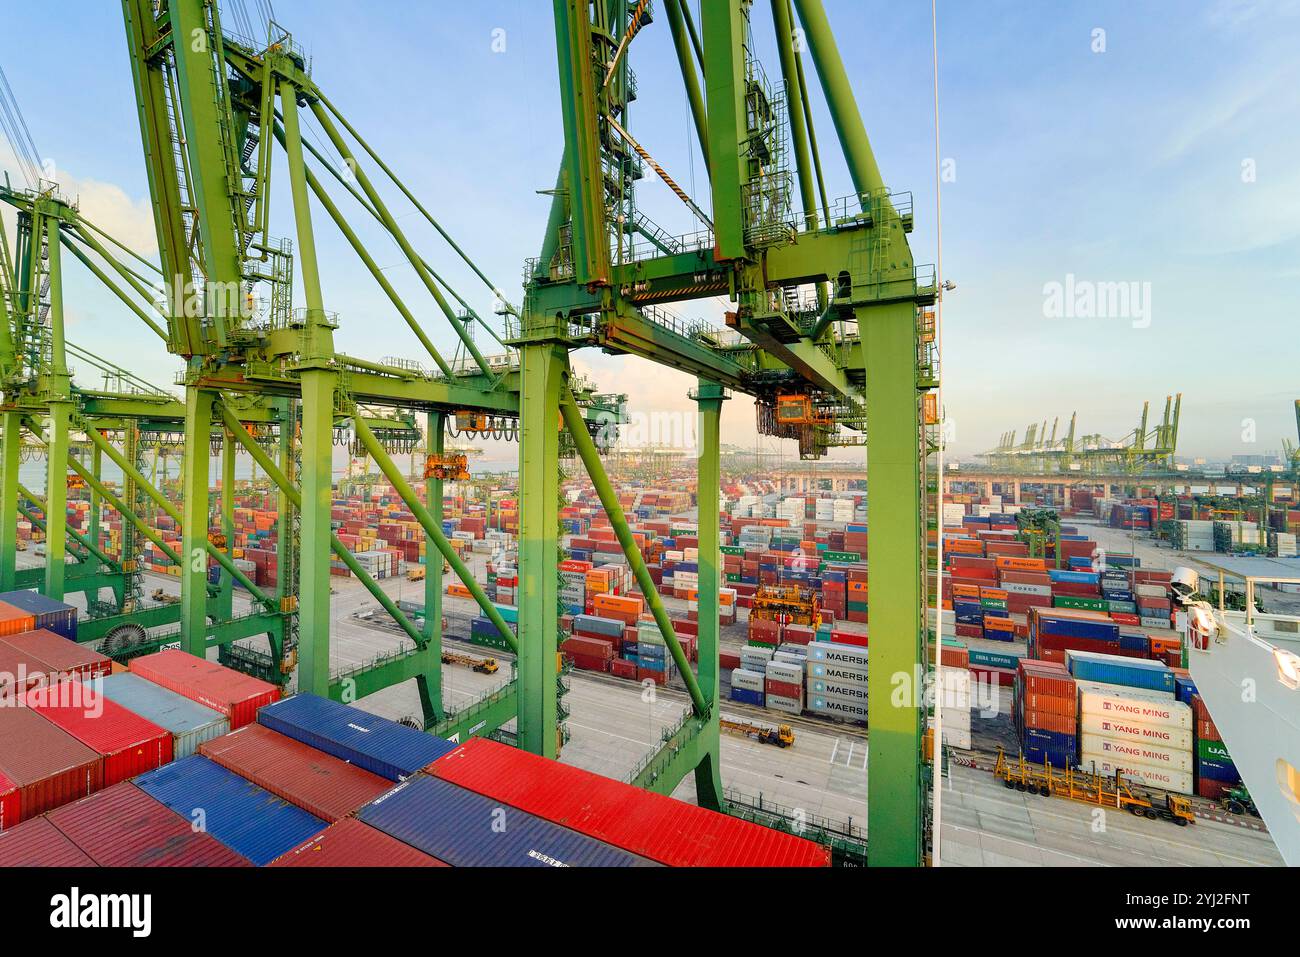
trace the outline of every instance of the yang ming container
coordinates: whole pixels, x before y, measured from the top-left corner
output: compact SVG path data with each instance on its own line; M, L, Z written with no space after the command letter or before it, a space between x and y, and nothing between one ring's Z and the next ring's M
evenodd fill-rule
M132 659L129 666L131 672L226 715L233 730L255 720L258 709L279 699L281 691L276 686L207 660L175 649L168 649L157 653Z
M502 807L501 803L427 775L417 775L395 786L389 792L359 812L358 819L454 867L562 867L569 866L612 867L651 865L650 861L519 810Z
M134 781L137 786L189 822L197 824L227 847L259 866L266 864L323 829L323 821L199 755L194 755L141 776Z
M44 817L37 817L13 828L0 832L0 868L21 867L95 867L95 863L69 839Z
M387 791L392 783L377 775L258 724L252 724L200 745L200 754L324 820L332 822L347 816Z
M507 804L638 855L672 866L760 867L830 866L829 851L813 842L721 814L484 739L474 738L430 766L429 773L503 804Z
M228 848L208 833L194 830L188 821L129 782L122 782L72 804L66 805L49 813L46 819L97 865L102 867L231 866L249 866L249 861Z
M276 859L270 866L275 867L446 867L444 863L354 818L348 818L339 821L298 847Z
M102 756L102 786L107 787L172 761L172 736L167 730L152 723L92 690L90 685L66 682L59 685L34 689L27 696L27 706Z
M196 752L200 744L229 732L229 720L225 715L129 672L123 672L103 678L94 685L107 698L170 732L173 740L173 759L178 760Z
M455 747L453 743L347 705L314 695L301 693L263 708L259 714L258 724L392 781L399 781L419 771Z
M0 772L19 787L20 819L27 820L55 807L84 797L101 788L103 763L100 755L29 708L8 705L0 708Z

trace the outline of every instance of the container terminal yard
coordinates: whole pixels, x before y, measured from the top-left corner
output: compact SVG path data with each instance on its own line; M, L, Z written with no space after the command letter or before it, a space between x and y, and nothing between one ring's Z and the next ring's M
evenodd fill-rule
M347 65L309 55L310 21L287 28L263 0L123 0L119 56L100 68L128 70L135 99L131 154L147 176L155 252L141 252L94 220L40 165L34 109L0 81L0 109L17 176L0 187L0 696L0 865L7 867L674 867L1271 866L1300 864L1300 455L1265 473L1211 473L1178 464L1181 394L1119 441L1039 425L1006 434L976 462L945 462L940 360L942 272L912 258L913 198L884 184L837 31L821 0L583 0L553 4L563 156L541 193L550 215L516 286L491 275L436 217L439 201L367 140L366 112L347 107ZM688 376L694 435L689 452L629 445L636 386L585 372L584 349ZM166 386L132 370L140 356L99 354L67 338L90 285L178 371ZM387 322L410 333L402 355L345 354L339 250ZM702 171L669 169L638 136L636 107L672 88ZM726 402L751 403L762 452L723 442ZM697 232L677 236L646 215L652 185L696 221ZM667 38L675 64L631 70L650 31Z

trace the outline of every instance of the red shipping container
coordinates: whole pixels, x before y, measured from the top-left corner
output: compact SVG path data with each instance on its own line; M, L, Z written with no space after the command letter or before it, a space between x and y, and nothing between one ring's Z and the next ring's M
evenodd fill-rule
M199 747L200 754L280 797L327 821L337 821L383 794L391 787L391 781L257 724L251 724L228 734L202 743Z
M779 681L768 678L765 682L766 693L776 695L782 697L796 700L801 698L803 689L801 684Z
M274 867L446 867L445 863L353 818L346 818L333 824L303 844L275 859L267 866Z
M84 684L66 682L61 684L33 689L25 699L25 705L102 756L103 765L101 787L108 787L172 761L174 740L171 732L137 715Z
M19 706L0 706L0 771L20 789L20 820L27 820L55 807L86 796L101 788L103 762L100 755L31 709Z
M44 673L39 669L32 671L26 657L0 640L0 706L6 706L11 703L8 699L12 695L19 695L44 681Z
M59 808L47 814L47 820L97 865L102 867L251 866L250 862L207 833L194 831L191 823L129 782L121 782L80 801Z
M26 662L28 672L40 671L46 674L77 675L90 678L111 673L112 661L108 657L46 629L39 629L0 638L0 642L12 649Z
M20 794L18 786L4 774L0 772L0 832L3 832L6 828L16 826L20 820Z
M129 666L130 670L144 678L226 715L233 730L254 721L259 708L280 699L280 689L268 683L220 665L175 649L168 649L157 653L132 659Z
M855 646L858 647L868 647L868 635L863 633L845 630L836 629L831 631L831 641L835 643Z
M625 850L670 866L756 867L761 866L830 866L829 850L810 841L721 814L531 754L497 742L476 737L426 768L430 774Z
M27 821L19 826L0 832L0 867L94 867L96 863L43 816Z

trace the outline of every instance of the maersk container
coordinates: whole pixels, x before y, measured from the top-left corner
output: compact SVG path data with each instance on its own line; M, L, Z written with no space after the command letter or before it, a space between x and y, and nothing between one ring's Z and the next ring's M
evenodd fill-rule
M519 810L514 809L453 784L425 775L418 775L399 784L357 814L358 819L454 867L494 866L555 867L587 866L592 867L655 866L653 862Z
M866 684L852 684L815 679L810 681L807 690L810 695L817 694L843 698L849 700L866 701L868 693Z
M845 664L863 668L867 667L868 661L868 650L862 647L829 642L815 641L808 644L808 656L810 661L823 661L829 663Z
M491 799L640 856L671 866L756 867L761 866L816 867L829 865L829 851L809 840L763 827L564 764L557 763L490 740L475 737L431 766L428 773Z
M810 694L805 704L805 709L817 713L841 717L849 720L865 722L867 718L867 707L865 702L852 702L822 695Z
M270 793L200 755L194 755L140 776L134 783L142 790L170 808L192 825L197 825L233 851L249 859L254 865L261 866L303 842L324 828L324 821Z
M201 743L229 733L229 720L225 715L131 673L123 672L100 679L95 686L109 699L170 732L173 739L173 759L178 760L196 752Z
M66 603L46 596L36 591L20 590L0 594L0 601L28 612L34 616L35 628L48 630L68 640L76 642L78 615L76 607Z
M762 691L764 685L764 677L762 673L741 669L732 669L730 683L733 688Z
M81 800L47 813L48 820L96 864L103 867L224 866L249 866L250 862L205 832L195 831L188 821L129 782L122 782Z
M820 662L810 659L806 662L806 674L809 680L816 679L821 679L866 685L868 679L868 673L866 668L848 664Z
M19 706L0 706L0 772L20 788L19 811L21 820L27 820L57 806L84 797L101 788L103 761L99 754L31 709Z
M43 815L0 832L0 868L21 867L50 867L69 868L96 867L95 862L82 851Z
M1174 675L1164 663L1143 659L1131 658L1071 650L1066 650L1065 655L1067 668L1077 680L1097 682L1172 694L1174 690Z
M354 818L344 818L272 862L270 867L446 867L446 864Z
M392 781L399 781L419 771L455 747L453 743L341 703L310 694L300 693L261 709L258 724Z

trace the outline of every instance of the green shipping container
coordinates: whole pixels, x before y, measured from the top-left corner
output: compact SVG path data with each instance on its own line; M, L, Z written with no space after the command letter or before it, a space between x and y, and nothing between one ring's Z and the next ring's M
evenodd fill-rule
M1107 611L1108 602L1104 599L1072 596L1058 596L1053 597L1053 607L1069 609L1084 610L1103 612Z
M1232 759L1222 741L1203 739L1198 739L1198 755L1201 759L1215 761L1232 762Z
M983 598L980 603L982 608L997 610L1008 610L1008 601L1004 599L999 599Z
M860 553L852 552L840 552L827 550L822 558L829 562L851 563L861 561Z

